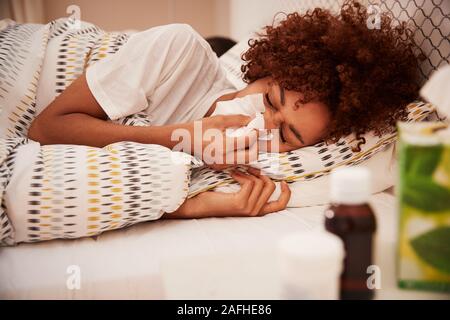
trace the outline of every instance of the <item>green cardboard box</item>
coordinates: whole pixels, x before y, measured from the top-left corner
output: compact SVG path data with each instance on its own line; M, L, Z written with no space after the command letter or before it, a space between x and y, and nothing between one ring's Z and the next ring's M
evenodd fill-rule
M398 256L397 270L398 276L398 285L403 288L450 292L450 129L447 124L440 122L423 122L421 123L399 123L400 142L399 155L400 180L398 194L400 219L399 223Z

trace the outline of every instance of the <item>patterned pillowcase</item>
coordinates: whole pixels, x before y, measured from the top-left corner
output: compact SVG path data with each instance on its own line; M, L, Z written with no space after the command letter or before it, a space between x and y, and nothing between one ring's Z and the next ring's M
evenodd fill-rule
M251 166L261 169L274 180L284 180L289 182L300 181L309 181L323 176L328 174L334 169L341 166L351 166L361 164L396 141L397 137L396 132L379 137L370 132L358 138L354 135L350 135L344 138L340 139L337 143L328 145L323 142L312 146L285 153L260 154L258 161ZM189 197L195 196L199 193L234 182L226 171L221 172L217 172L206 167L194 170L191 179ZM417 122L422 121L436 110L434 106L428 103L417 101L407 106L408 112L407 122Z

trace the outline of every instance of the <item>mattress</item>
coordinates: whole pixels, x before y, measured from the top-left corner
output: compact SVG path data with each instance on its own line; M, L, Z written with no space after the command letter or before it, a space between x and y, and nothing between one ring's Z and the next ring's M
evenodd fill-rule
M207 256L246 254L250 252L261 252L274 249L278 240L286 234L294 232L303 232L322 227L324 206L293 208L259 218L215 218L196 220L163 220L141 224L122 230L108 232L97 237L74 240L61 240L32 244L22 244L15 247L0 248L0 299L157 299L166 298L162 285L161 266L171 260ZM377 260L387 268L394 271L396 217L395 208L395 198L386 192L372 196L372 204L377 213L379 226L377 254ZM75 269L80 280L80 289L69 286ZM397 298L396 291L387 290L384 297ZM394 283L394 274L384 277L383 281Z

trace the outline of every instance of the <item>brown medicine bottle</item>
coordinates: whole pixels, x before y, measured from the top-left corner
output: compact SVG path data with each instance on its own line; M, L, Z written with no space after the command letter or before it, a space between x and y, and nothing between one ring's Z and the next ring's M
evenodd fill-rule
M374 213L368 202L371 194L371 180L370 171L362 167L353 167L351 168L339 169L331 172L331 189L330 198L331 204L325 213L325 228L330 232L335 234L343 240L345 249L344 270L341 276L340 287L340 298L346 300L374 299L374 289L369 287L367 281L370 275L367 268L372 265L373 251L373 240L376 229L376 221Z

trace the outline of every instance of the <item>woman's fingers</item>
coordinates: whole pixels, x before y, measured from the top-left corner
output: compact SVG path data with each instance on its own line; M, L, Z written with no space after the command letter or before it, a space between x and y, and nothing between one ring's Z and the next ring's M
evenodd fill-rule
M248 148L248 149L232 151L234 152L227 154L227 159L231 160L234 164L239 165L249 164L257 160L258 158L258 143L255 142L255 143Z
M222 127L222 129L228 128L239 127L243 127L247 125L252 119L251 117L243 115L223 115L217 117L220 122L220 124Z
M225 145L222 151L223 153L224 163L228 165L239 165L248 164L258 159L258 130L253 130L246 135L238 137L226 137Z
M202 159L210 166L234 166L248 164L258 159L258 130L253 130L244 136L234 137L230 137L223 133L223 137L212 136L212 138L208 137L208 144L205 145ZM221 143L216 143L216 139L221 139Z
M253 209L263 187L263 183L256 178L250 175L237 170L234 170L231 174L234 179L239 182L241 186L241 190L235 194L235 201L234 205L239 214L243 216L254 216L258 215L253 211Z
M275 184L267 177L261 175L259 170L250 168L247 173L242 172L235 170L231 174L234 179L240 183L241 189L236 195L235 199L236 199L235 205L240 214L244 216L257 216L269 213L264 211L263 210L275 189ZM272 208L276 209L278 207L272 204Z
M246 210L251 216L256 216L259 214L259 210L256 208L256 204L257 204L261 196L264 186L264 182L258 177L254 175L249 174L247 177L253 181L253 188L251 193L248 199Z
M241 186L241 190L236 194L234 208L239 211L238 213L244 216L262 216L271 213L283 210L286 208L291 196L291 192L287 183L283 181L281 184L281 193L278 201L268 202L275 189L275 184L269 177L262 175L259 170L251 168L248 169L248 174L237 170L232 171L231 175Z
M233 152L237 150L244 150L249 148L258 142L259 132L258 130L251 130L251 131L244 135L233 137L227 136L225 132L224 137L224 153L229 153Z
M281 194L278 200L276 201L270 202L265 205L262 209L262 213L263 215L279 211L286 209L287 206L291 196L291 191L288 185L284 180L282 183L281 181Z
M236 170L234 170L230 172L231 177L240 184L241 188L241 189L237 194L237 200L240 207L244 206L242 202L243 201L245 201L245 206L253 188L253 181L247 177L247 176L240 172Z
M276 188L275 183L268 177L264 175L261 175L260 171L256 169L251 168L248 172L257 177L262 181L263 185L262 191L261 192L256 202L254 207L254 211L257 212L257 215L263 215L264 213L262 209L267 204L269 200Z

